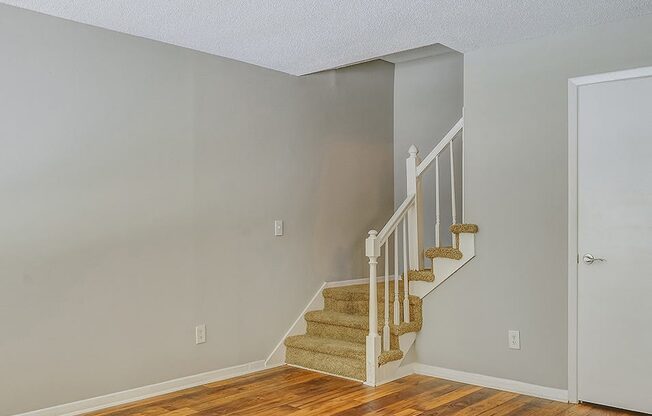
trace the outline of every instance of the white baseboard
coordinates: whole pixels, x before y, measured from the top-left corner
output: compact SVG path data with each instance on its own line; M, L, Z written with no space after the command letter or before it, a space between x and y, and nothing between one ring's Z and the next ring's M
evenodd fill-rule
M193 387L255 372L267 368L263 360L230 367L176 379L115 393L56 406L15 415L13 416L74 416L107 408L141 400Z
M70 403L14 415L15 416L74 416L145 399L193 387L247 374L275 367L277 365L265 365L265 361L261 360L240 365L158 383L133 389ZM396 378L403 377L413 373L496 389L553 400L564 402L568 402L568 391L564 390L530 384L522 382L443 368L417 363L413 363L402 367Z
M568 402L568 391L564 390L526 383L518 381L477 374L427 365L415 362L412 366L415 373L454 381L469 384L527 395L552 400L563 402Z

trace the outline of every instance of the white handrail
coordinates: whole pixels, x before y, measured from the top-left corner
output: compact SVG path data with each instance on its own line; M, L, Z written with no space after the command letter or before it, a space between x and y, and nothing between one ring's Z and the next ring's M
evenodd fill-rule
M386 241L391 234L391 232L399 223L407 213L407 212L414 202L416 195L413 194L408 196L395 212L390 219L383 228L378 234L376 240L379 247L386 242Z
M439 155L436 155L435 160L435 246L438 247L440 246L440 198L439 175Z
M420 176L429 166L435 159L437 155L441 153L446 146L452 141L457 134L464 126L464 118L461 118L451 129L446 135L435 147L430 153L417 167L417 176Z

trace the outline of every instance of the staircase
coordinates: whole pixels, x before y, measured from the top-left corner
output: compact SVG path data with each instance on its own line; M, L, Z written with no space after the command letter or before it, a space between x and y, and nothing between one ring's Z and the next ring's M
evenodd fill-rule
M478 226L457 221L456 193L453 143L459 133L463 142L463 117L454 126L423 161L419 160L417 147L411 146L406 164L407 170L407 197L380 232L370 231L366 241L366 255L369 260L369 283L326 288L322 289L323 309L305 312L305 334L288 336L284 341L285 360L287 364L361 381L370 386L375 386L392 380L400 376L399 367L405 355L413 344L423 324L422 299L447 279L475 255L474 241ZM424 251L422 247L423 227L421 180L423 175L431 166L435 171L435 246ZM450 197L452 224L449 228L452 246L440 246L440 156L447 150L449 154L450 168ZM429 259L430 269L424 266L425 259ZM379 278L379 259L382 273Z

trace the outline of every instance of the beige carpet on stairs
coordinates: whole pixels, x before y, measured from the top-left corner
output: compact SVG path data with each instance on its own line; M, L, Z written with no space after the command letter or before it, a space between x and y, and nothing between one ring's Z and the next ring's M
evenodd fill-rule
M367 284L323 289L324 310L306 312L304 317L307 324L307 334L288 337L284 342L286 349L286 363L362 381L366 378L365 342L368 332L369 288ZM395 325L393 321L394 295L394 282L390 281L389 295L390 303L389 319L390 329L390 350L382 352L379 358L379 365L383 365L403 358L403 352L399 348L399 336L409 332L418 332L422 326L422 300L416 296L409 296L410 310L410 322ZM477 233L478 227L473 224L453 224L449 230L457 236L454 247L426 249L426 256L443 257L458 259L462 257L459 247L459 233ZM377 288L378 316L378 333L381 334L384 324L384 283L380 283ZM432 270L409 270L408 275L410 281L434 282L435 278ZM404 292L401 279L399 289L399 304L402 318L403 312Z
M369 289L368 285L353 285L341 287L328 288L323 291L325 309L306 313L307 331L305 335L292 336L285 339L286 353L286 363L363 381L366 377L365 343L368 332ZM394 293L393 281L390 281L390 350L383 352L379 358L379 364L383 365L389 362L402 359L403 353L398 346L399 336L405 333L420 331L422 323L422 300L414 295L409 297L411 322L394 325L393 321ZM378 333L380 334L384 325L384 284L378 284ZM399 293L399 301L401 316L403 312L404 293L401 286Z

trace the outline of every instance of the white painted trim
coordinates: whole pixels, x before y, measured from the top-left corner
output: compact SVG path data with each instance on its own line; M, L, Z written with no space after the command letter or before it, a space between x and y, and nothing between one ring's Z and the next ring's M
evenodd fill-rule
M417 363L412 365L415 373L454 381L458 382L522 394L541 398L563 402L568 402L568 391L554 388L531 384L513 380L500 378L454 370Z
M568 275L568 358L568 388L569 402L578 403L577 356L577 336L578 330L577 325L578 279L577 274L578 248L577 243L578 235L577 178L578 174L577 145L577 121L578 91L579 85L569 79L568 88L568 204L568 255L567 259Z
M652 67L644 67L627 70L572 78L568 80L568 260L568 375L568 398L570 402L577 403L579 399L578 384L578 352L577 348L578 338L578 270L578 170L578 105L579 87L588 85L614 81L647 77L652 77Z
M313 296L294 322L283 336L265 361L265 365L281 365L285 363L285 347L284 342L287 337L300 334L305 332L307 326L304 319L303 320L305 313L323 308L324 304L323 298L321 295L325 287L327 287L328 283L324 282Z
M641 67L639 68L631 69L599 74L577 77L569 79L569 84L571 83L576 86L580 86L614 81L639 78L652 76L652 67Z
M370 279L367 277L365 278L361 278L348 280L336 281L325 282L325 288L330 288L347 286L351 285L368 284ZM377 283L384 283L384 275L382 276L377 276ZM395 274L394 274L388 276L393 282Z
M14 415L15 416L74 416L141 400L206 384L263 370L265 366L264 361L260 360L240 365L199 374L158 383L133 389L47 408Z
M410 294L423 298L443 283L461 268L475 256L475 234L471 233L462 233L460 236L460 250L464 256L459 260L443 258L434 258L434 267L436 271L435 282L412 281L409 288Z
M446 146L452 141L457 134L464 126L464 118L462 117L450 130L444 137L426 157L417 167L416 174L417 172L417 176L421 176L434 160L437 155L441 153Z
M407 376L414 374L413 364L412 363L401 366L402 360L397 360L385 364L379 367L378 372L378 378L376 386L380 386L394 381Z

